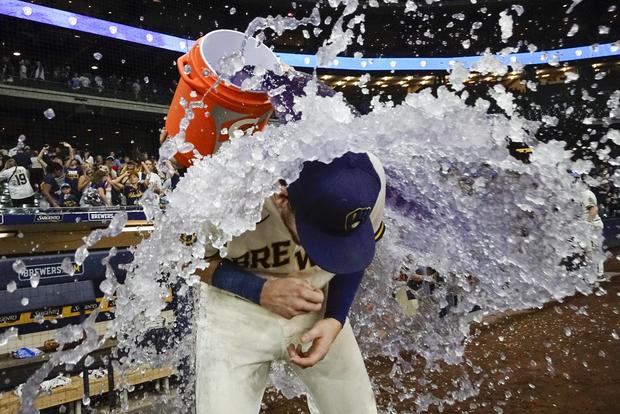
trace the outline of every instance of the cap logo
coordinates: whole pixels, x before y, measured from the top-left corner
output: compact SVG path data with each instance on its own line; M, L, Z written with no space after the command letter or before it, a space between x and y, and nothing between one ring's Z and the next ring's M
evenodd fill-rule
M364 207L362 208L358 208L350 212L346 215L345 222L345 231L349 232L355 229L368 218L372 209L371 207Z

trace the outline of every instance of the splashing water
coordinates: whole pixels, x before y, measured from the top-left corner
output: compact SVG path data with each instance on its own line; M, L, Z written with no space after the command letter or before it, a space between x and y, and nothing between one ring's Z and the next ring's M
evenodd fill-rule
M154 232L134 250L135 257L124 285L117 285L117 317L112 324L121 346L131 351L122 362L126 369L146 363L174 365L193 354L191 337L169 342L174 351L162 356L149 344L142 344L149 328L159 323L168 289L179 285L192 287L199 283L194 270L205 268L204 246L211 243L225 253L225 244L235 236L255 227L264 198L275 192L277 179L295 180L303 162L309 158L328 161L348 151L370 151L382 158L388 177L387 234L368 273L352 316L365 354L398 356L401 351L414 350L429 361L461 362L468 325L468 313L476 305L489 312L535 307L580 291L589 294L593 285L593 264L569 273L560 262L590 240L600 238L586 221L578 219L582 211L573 199L582 189L565 170L575 167L560 142L538 144L531 164L526 165L508 157L505 139L509 138L531 141L537 125L519 118L487 114L486 105L467 106L461 98L445 89L439 89L437 98L427 92L407 96L405 104L394 107L376 105L373 112L357 119L351 115L341 94L324 98L315 96L312 82L306 89L307 97L298 99L295 108L303 113L301 121L228 141L215 156L196 161L171 195L165 214L154 208ZM392 297L403 264L432 266L446 278L435 299L450 291L462 299L443 319L439 315L443 304L439 300L414 316L407 316ZM297 384L274 380L288 396L301 392ZM463 392L451 400L474 395L476 385L462 379ZM197 235L197 243L187 247L178 241L181 233ZM440 398L428 396L417 401L422 406L438 402ZM181 287L176 294L182 295L189 290ZM398 386L394 392L407 392Z
M595 284L597 262L605 259L599 248L591 252L591 260L582 267L568 271L562 260L582 252L592 241L601 246L603 237L584 219L578 200L586 185L575 181L566 170L587 171L592 165L573 162L561 142L538 143L534 138L540 123L523 119L515 109L510 93L498 87L490 96L508 115L487 113L490 103L480 99L472 106L465 105L466 93L458 95L441 86L434 95L429 91L408 95L404 103L396 106L373 100L373 113L355 118L340 93L330 97L317 97L315 82L308 83L305 97L296 99L295 109L304 115L298 122L270 127L251 136L232 137L214 156L196 159L174 191L167 194L168 204L165 213L160 209L158 196L148 192L141 202L155 230L136 247L124 284L118 283L108 260L117 253L113 248L105 261L106 277L100 288L109 300L115 295L117 314L103 338L98 338L94 326L98 311L93 312L81 326L68 326L59 331L57 341L62 344L84 339L76 349L56 353L28 381L22 391L23 413L32 413L39 383L59 364L73 364L114 336L126 353L116 368L124 372L144 365L180 367L194 356L192 333L164 338L165 350L157 349L147 339L148 330L160 324L169 292L191 301L190 293L200 282L194 271L205 268L204 246L213 245L226 255L226 242L256 226L264 199L276 191L278 179L294 182L305 160L329 161L348 151L372 152L383 161L388 179L386 217L387 232L366 275L351 315L364 355L388 355L396 361L390 377L395 395L410 395L410 390L397 379L412 369L399 356L404 351L416 352L431 366L438 361L461 363L473 307L481 308L482 315L509 310L533 308L578 292L590 294ZM392 296L405 283L396 280L404 271L418 267L431 267L445 279L414 316L408 315ZM423 395L417 397L418 410L475 396L479 384L462 377L457 381L461 392L443 397ZM353 38L351 29L343 30L342 16L318 56L321 64L331 61ZM119 234L128 217L119 213L107 229L94 231L75 254L75 262L82 265L91 246L104 237ZM163 144L159 154L164 161L185 145L184 132L192 118L192 103L181 103L186 110L179 134ZM273 381L288 397L304 392L287 368L276 364ZM535 146L531 164L523 164L508 156L507 139ZM479 72L498 73L507 69L486 54L476 66ZM330 6L345 4L345 16L356 11L357 1L331 1ZM178 241L182 234L196 234L196 242L190 247ZM460 66L452 76L462 82L468 76ZM180 395L175 404L180 407L191 404L187 395ZM460 299L448 308L445 299L450 294ZM191 382L191 372L178 371L184 382Z

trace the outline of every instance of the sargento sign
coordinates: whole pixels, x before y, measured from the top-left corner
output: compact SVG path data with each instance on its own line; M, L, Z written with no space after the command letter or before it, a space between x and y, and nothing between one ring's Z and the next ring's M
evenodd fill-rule
M36 214L34 219L35 223L59 222L63 221L62 220L62 215L60 214Z
M55 263L35 264L26 265L25 270L19 274L19 280L23 281L28 280L35 275L39 275L40 278L44 278L65 277L70 275L62 269L62 262ZM84 272L84 267L75 263L71 263L72 266L75 272L74 275L82 275Z
M97 221L112 220L117 212L90 212L92 213L88 213L88 220L91 221Z

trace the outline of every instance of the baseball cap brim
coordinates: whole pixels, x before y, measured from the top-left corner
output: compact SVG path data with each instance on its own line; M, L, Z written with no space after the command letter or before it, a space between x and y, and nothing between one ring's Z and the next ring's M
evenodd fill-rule
M302 217L296 217L296 225L301 244L312 261L324 270L336 274L351 273L364 270L373 260L375 249L374 231L370 220L366 220L354 231L346 236L337 236L322 232L314 226L305 222Z

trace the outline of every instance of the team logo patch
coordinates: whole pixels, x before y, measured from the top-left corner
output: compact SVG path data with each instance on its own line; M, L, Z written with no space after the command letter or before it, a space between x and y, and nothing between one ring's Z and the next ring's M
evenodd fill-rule
M59 222L63 221L62 220L62 215L58 214L36 214L34 219L35 223Z
M366 220L369 216L372 209L371 207L361 207L363 208L358 208L348 213L345 219L345 231L349 232L355 229Z

